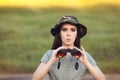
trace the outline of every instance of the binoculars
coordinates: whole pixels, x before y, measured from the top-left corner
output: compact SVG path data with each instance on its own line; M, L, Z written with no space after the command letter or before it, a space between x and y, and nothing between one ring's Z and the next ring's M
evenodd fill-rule
M62 49L57 52L56 57L60 59L59 60L57 68L59 69L61 64L60 61L61 58L65 56L66 56L67 52L70 52L72 56L74 56L76 58L75 69L78 70L79 66L78 62L77 62L81 55L81 52L74 48L75 49Z

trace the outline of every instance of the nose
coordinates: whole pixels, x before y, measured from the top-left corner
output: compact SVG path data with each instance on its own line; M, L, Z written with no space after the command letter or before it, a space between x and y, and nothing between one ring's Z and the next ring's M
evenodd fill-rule
M69 31L67 31L67 36L70 36L71 34L71 32Z

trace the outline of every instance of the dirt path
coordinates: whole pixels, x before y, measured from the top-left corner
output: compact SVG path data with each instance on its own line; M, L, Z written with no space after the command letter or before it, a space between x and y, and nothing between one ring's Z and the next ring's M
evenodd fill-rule
M3 75L4 74L0 75L0 80L32 80L32 74L11 74ZM106 74L106 80L120 80L120 74ZM81 80L95 80L91 77L93 76L87 75L86 75L84 79ZM49 80L47 76L46 79L43 80Z

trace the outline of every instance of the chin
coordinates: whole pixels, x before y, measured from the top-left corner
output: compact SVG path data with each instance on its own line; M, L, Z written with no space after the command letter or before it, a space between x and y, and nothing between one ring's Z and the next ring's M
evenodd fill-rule
M71 43L65 43L66 46L70 46L74 44Z

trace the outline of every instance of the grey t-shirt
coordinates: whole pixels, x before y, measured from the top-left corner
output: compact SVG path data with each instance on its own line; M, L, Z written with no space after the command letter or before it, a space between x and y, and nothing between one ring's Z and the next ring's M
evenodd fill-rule
M81 80L87 72L88 71L86 67L79 61L81 60L78 60L79 66L78 70L75 69L76 58L75 58L71 55L69 59L69 60L66 61L66 57L61 58L60 60L61 64L60 69L57 69L58 61L53 64L48 73L50 80ZM52 54L53 50L48 50L41 59L41 62L46 63L51 59ZM86 55L88 60L92 65L96 65L96 62L88 52L86 52Z

